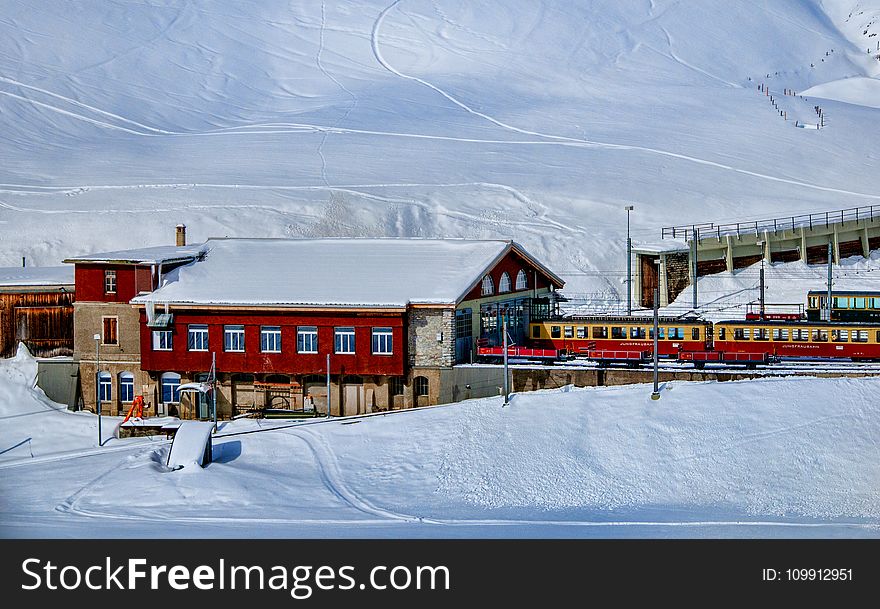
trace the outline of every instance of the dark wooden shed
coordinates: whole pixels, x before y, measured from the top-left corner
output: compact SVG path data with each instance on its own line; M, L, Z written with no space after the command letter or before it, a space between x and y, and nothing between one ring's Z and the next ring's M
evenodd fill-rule
M19 342L23 342L34 356L47 357L73 354L73 305L75 297L73 270L70 266L59 267L26 267L0 268L0 357L10 357L15 355Z

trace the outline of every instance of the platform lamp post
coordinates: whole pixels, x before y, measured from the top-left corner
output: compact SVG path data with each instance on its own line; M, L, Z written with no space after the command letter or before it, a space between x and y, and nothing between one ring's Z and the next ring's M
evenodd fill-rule
M625 209L627 213L627 276L626 280L627 296L627 315L632 316L632 290L631 286L632 274L631 262L632 258L632 245L630 233L630 212L634 210L634 205L626 205Z
M100 372L99 349L101 339L101 335L96 333L93 337L95 341L96 349L96 372L95 376L96 388L96 410L98 417L98 441L99 447L102 446L102 425L100 385Z
M507 319L507 307L504 307L502 314L503 351L503 372L504 376L503 383L504 401L502 407L506 407L509 406L509 378L508 355Z

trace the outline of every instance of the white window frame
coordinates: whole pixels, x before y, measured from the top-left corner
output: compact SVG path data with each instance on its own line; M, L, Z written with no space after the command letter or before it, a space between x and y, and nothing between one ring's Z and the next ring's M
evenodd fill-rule
M160 390L159 395L161 403L166 404L180 404L180 396L179 387L182 380L181 375L174 373L163 373L160 378ZM166 379L172 379L176 376L177 386L177 401L173 401L175 390L172 388L171 395L171 400L167 402L163 400L165 396L164 388Z
M245 352L245 333L244 326L240 324L231 324L229 325L224 325L224 352L237 353L241 353ZM237 337L240 336L240 340L233 340L232 337Z
M390 327L374 327L372 330L371 345L372 343L372 353L375 355L393 355L393 329Z
M282 349L281 326L261 326L260 333L260 344L261 352L266 353L281 353Z
M134 389L134 374L129 371L124 371L118 374L119 396L120 403L132 403L135 394ZM126 380L130 380L131 390L131 399L125 399L123 387L129 384L128 382L123 382L124 378Z
M498 293L506 293L511 292L511 286L512 286L509 274L505 270L502 274L499 281L499 286Z
M100 403L112 402L113 386L113 378L111 372L103 371L98 373L98 395ZM106 387L106 394L102 389Z
M117 271L115 270L105 269L104 274L104 294L116 294L118 289L117 280Z
M190 324L188 326L187 341L188 351L199 352L205 352L209 351L209 329L207 324ZM201 343L201 340L197 341L193 339L197 336L203 339L203 347L196 347L196 342Z
M152 347L153 351L173 351L173 334L172 330L152 330Z
M491 277L492 276L488 274L483 277L481 287L481 296L490 296L494 294L494 283Z
M334 330L334 352L337 354L355 354L355 331L354 327L336 327ZM341 350L341 348L348 346L351 350ZM348 341L351 345L345 345Z
M318 354L318 330L317 326L297 326L297 353L306 354ZM312 342L311 337L313 337L314 344L313 349L306 350L305 347L307 342ZM304 340L307 336L311 339L308 341ZM299 349L302 345L303 349Z
M515 288L516 291L528 289L528 279L527 275L524 270L520 269L518 272L516 277Z

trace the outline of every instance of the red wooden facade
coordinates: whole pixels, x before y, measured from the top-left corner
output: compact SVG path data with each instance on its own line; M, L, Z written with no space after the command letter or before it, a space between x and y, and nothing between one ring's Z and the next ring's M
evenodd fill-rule
M0 291L0 357L11 357L15 355L19 342L23 342L34 356L47 357L73 354L73 307L74 295L68 291L23 287L14 291Z
M147 265L117 264L75 264L75 279L76 299L81 302L114 302L127 303L141 292L148 292L153 290L153 273L151 267ZM112 271L116 273L115 281L116 285L115 292L105 292L105 284L106 271Z
M173 338L171 351L153 350L152 328L147 327L145 311L141 313L141 369L152 372L206 372L211 368L212 351L216 356L217 370L226 373L271 374L326 374L326 355L331 354L331 374L376 375L403 375L406 343L404 313L330 312L246 311L200 310L184 311L174 310L173 315ZM317 326L318 340L318 354L297 353L297 329L301 326ZM228 352L224 350L224 329L226 325L245 326L244 352ZM355 332L355 354L335 354L335 331L336 327L353 327ZM262 326L281 326L281 353L261 352L261 330ZM374 327L392 328L392 354L372 354L372 331ZM191 351L188 347L188 325L208 325L208 351Z
M493 295L500 294L499 290L502 274L507 271L511 284L510 294L521 293L525 295L528 291L550 287L550 282L544 272L536 267L514 251L509 251L489 272L493 282ZM482 283L480 280L475 287L471 289L464 300L470 300L482 298ZM523 290L516 290L516 280L519 270L525 271L527 279L527 287Z

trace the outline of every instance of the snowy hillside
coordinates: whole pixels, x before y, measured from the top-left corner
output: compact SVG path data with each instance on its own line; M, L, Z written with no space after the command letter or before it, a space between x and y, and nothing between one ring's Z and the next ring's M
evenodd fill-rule
M878 78L880 62L873 57L880 30L880 0L757 0L753 2L644 0L469 2L462 0L350 0L311 2L172 0L54 3L31 0L5 0L0 27L0 266L27 259L43 266L80 253L170 243L176 222L187 223L191 241L214 236L403 236L514 238L564 276L572 291L621 290L626 204L634 204L634 238L656 240L659 226L692 221L735 221L880 202ZM790 120L783 120L757 87L762 82L779 96ZM814 104L823 108L828 126L820 130L795 128L794 121L816 123Z

